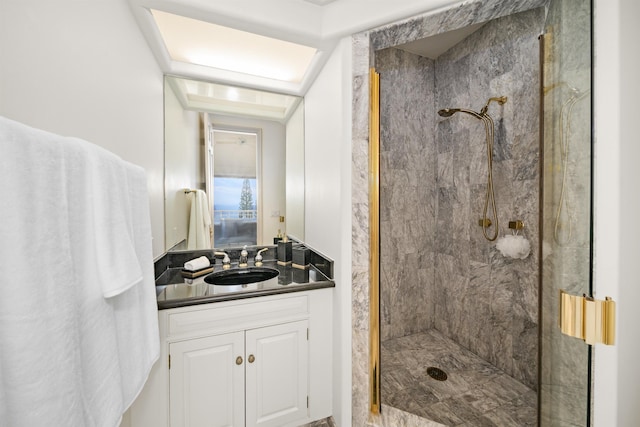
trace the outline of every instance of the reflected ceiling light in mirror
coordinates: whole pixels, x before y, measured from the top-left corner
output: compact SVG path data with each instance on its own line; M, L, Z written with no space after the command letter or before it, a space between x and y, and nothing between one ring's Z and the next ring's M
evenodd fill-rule
M174 76L166 76L167 81L182 104L184 109L198 111L204 111L213 113L230 114L246 117L251 117L286 122L301 100L300 97L231 86L223 84L193 80Z
M263 36L173 14L152 9L151 12L169 54L172 60L227 70L283 81L298 83L302 80L316 52L314 48Z
M235 101L239 100L239 94L237 89L233 87L229 87L227 90L227 99L232 100L230 101Z

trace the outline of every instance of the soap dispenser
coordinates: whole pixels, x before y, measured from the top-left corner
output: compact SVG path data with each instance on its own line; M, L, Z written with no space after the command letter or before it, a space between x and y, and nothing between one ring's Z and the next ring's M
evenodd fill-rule
M248 265L248 257L247 246L245 245L242 250L240 254L239 260L238 267L247 267Z
M290 266L292 261L292 242L287 239L286 233L282 240L278 242L277 247L277 260L278 258L277 264L283 266Z

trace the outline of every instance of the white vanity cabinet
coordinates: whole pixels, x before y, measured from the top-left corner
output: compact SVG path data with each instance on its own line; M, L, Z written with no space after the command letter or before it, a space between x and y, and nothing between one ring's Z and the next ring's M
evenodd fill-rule
M171 426L233 426L244 425L245 416L244 399L244 367L243 359L244 351L244 332L226 334L178 342L169 344L170 357L169 376L169 410Z
M296 427L331 415L331 372L332 366L331 337L332 323L331 288L168 309L159 311L161 342L161 359L155 364L146 385L130 411L132 427L160 426L165 427L231 426L238 427Z
M170 344L169 392L171 426L197 427L216 426L278 427L297 420L303 420L307 417L308 375L307 356L308 352L307 331L308 322L304 320L238 332L177 342Z
M246 423L246 427L277 427L308 418L308 368L307 357L308 353L307 328L308 322L305 320L246 331Z

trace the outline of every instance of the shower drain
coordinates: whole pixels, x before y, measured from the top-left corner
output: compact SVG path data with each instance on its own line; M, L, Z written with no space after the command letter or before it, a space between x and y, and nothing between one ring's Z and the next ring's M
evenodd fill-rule
M428 367L427 370L427 374L434 379L440 381L446 381L448 377L446 372L436 367Z

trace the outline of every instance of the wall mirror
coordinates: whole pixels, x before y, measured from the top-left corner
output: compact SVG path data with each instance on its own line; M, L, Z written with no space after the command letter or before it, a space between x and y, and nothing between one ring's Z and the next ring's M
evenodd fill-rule
M164 92L165 142L165 247L167 251L233 247L247 245L270 245L280 232L300 240L304 240L304 101L299 97L165 75Z

